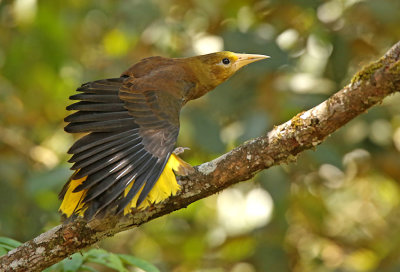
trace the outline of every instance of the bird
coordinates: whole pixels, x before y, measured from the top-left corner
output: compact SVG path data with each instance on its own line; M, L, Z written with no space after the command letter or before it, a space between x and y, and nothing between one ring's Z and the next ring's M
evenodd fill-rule
M110 213L127 215L138 209L144 209L162 201L178 193L181 189L176 176L184 176L194 171L193 167L178 156L183 149L175 147L180 127L179 118L181 109L188 101L196 99L206 94L225 81L241 68L248 64L270 57L265 55L251 54L241 54L227 51L183 58L169 58L154 56L142 59L124 72L118 77L93 81L81 85L69 99L75 102L65 108L69 111L75 111L63 120L68 123L64 128L65 132L83 134L71 147L68 151L72 156L69 162L73 163L71 169L75 171L59 193L59 197L62 202L59 210L64 218L68 219L80 217L90 219Z

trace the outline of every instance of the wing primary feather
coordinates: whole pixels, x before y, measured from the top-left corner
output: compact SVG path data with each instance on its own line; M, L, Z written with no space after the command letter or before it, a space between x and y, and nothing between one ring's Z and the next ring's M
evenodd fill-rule
M136 205L138 207L145 199L151 190L154 186L161 174L165 167L166 163L167 163L171 153L169 153L161 164L156 164L155 167L156 169L153 169L153 173L146 181L146 183L138 198Z
M89 122L71 123L66 126L65 126L64 130L67 132L71 133L94 132L107 132L115 130L120 130L121 128L128 129L137 127L137 126L134 122L132 117L128 118L121 119L96 122Z
M125 79L126 78L121 76L119 77L111 78L107 79L103 79L95 81L96 82L102 83L106 85L109 83L116 82L123 82Z
M131 161L129 158L123 159L114 165L114 164L110 165L95 173L91 175L89 175L85 181L77 187L75 188L74 192L78 192L82 190L86 190L90 188L98 183L101 183L105 181L103 180L109 176L109 175L113 174L113 170L115 171L121 169L119 168L125 167L124 169L127 171L133 169L132 165L128 165ZM116 179L120 179L123 175L121 175L127 172L123 172L122 174L118 175Z
M77 92L89 94L109 95L114 95L118 94L119 90L120 89L116 86L109 86L111 87L105 86L99 88L99 85L96 89L96 87L91 87L87 85L83 85L75 90L77 91Z
M135 140L141 137L137 134L131 134L131 135L123 137L120 138L110 142L108 142L104 144L95 146L94 147L90 149L85 149L87 150L77 153L76 153L67 161L71 163L72 163L81 161L98 153L103 151L104 152L118 145L122 145Z
M101 145L119 138L123 138L130 135L130 134L134 134L138 133L139 129L140 128L136 128L125 131L115 132L97 132L86 135L80 139L76 141L68 151L69 154L79 153L83 151L99 145Z
M96 199L91 201L90 205L94 205L91 203L95 203L96 207L96 209L94 213L94 217L95 216L100 213L116 199L121 196L121 195L125 189L129 184L131 180L135 178L135 174L131 172L131 174L126 176L122 179L120 181L101 196Z
M94 185L100 182L100 183L103 182L103 179L110 175L114 172L118 170L123 167L125 167L126 171L133 169L133 170L137 167L143 162L143 158L146 154L149 156L151 156L142 149L137 153L143 154L143 156L141 156L139 160L137 160L133 161L132 158L138 154L134 154L127 157L123 159L117 163L106 167L99 171L88 176L88 178L81 184L75 188L74 192L77 192L84 189L88 189ZM122 174L126 174L126 172L125 172L117 176L117 179L119 179L123 176Z
M106 167L111 164L112 164L132 153L139 151L139 149L143 148L143 146L139 144L137 145L136 145L132 148L122 151L116 153L103 158L96 161L84 167L80 168L78 172L74 175L74 179L79 179L94 173Z
M76 162L71 168L71 170L75 170L82 169L91 165L104 158L110 158L115 157L115 160L116 159L125 154L128 155L139 151L144 147L141 143L141 139L139 138L135 138L125 143L111 148L103 152L99 153L98 153L83 161Z
M122 103L101 103L93 102L81 101L72 104L66 107L67 110L71 110L90 111L121 111L125 110L124 104Z
M101 91L109 91L118 92L118 91L125 79L121 77L119 78L114 78L99 80L88 82L81 85L77 90L78 91L90 90Z
M97 202L101 203L101 207L100 205L97 213L101 212L101 210L105 208L109 205L115 200L122 196L122 194L126 187L133 181L135 186L136 181L135 178L137 178L140 174L137 170L130 175L125 176L125 177L118 181L118 182L111 190L107 192L96 200ZM150 160L143 165L145 167L149 165L150 164Z
M138 181L143 183L141 179L140 181L140 176L142 176L143 171L147 171L146 170L150 165L151 167L152 158L145 163L143 164L141 168L135 171L133 175L130 175L126 176L117 183L111 190L111 191L107 192L97 200L103 204L99 207L99 212L104 208L106 207L112 202L122 195L122 194L125 189L132 181L134 182L132 187L128 194L135 188L137 187L141 188L141 184L139 187L139 183L136 187L135 185ZM135 194L130 198L132 199Z
M117 210L116 211L117 214L121 212L125 208L128 203L132 201L133 197L137 194L142 187L146 180L152 173L153 170L155 166L155 162L156 162L158 158L154 157L152 159L148 161L144 166L143 164L143 169L140 174L138 174L131 188L126 196L120 199L116 205L118 206Z
M115 184L115 180L116 181L118 176L126 174L129 174L126 169L122 169L122 170L118 172L111 175L104 179L102 183L97 184L91 188L86 195L83 201L86 202L90 202L108 189Z
M76 94L69 97L70 100L77 100L91 102L95 102L114 103L120 103L122 102L120 98L118 97L117 93L109 95L110 94L104 94L94 93L96 94L78 93L80 94Z
M79 111L72 114L71 114L64 119L65 122L78 122L99 121L103 121L117 119L126 118L130 117L129 112L125 110L126 111L110 112L85 112Z

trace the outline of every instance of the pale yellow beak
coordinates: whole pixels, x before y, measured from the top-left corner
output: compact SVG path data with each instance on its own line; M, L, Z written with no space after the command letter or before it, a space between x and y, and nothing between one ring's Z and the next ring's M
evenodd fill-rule
M254 54L241 54L235 53L235 55L239 58L235 61L235 65L237 70L248 64L264 59L270 58L270 56Z

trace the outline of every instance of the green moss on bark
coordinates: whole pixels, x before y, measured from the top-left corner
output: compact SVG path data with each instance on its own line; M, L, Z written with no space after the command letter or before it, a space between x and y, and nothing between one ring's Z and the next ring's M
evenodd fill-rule
M351 84L353 84L357 82L364 82L370 79L373 74L379 69L383 67L383 63L382 60L378 60L378 61L371 63L363 67L360 71L355 74L351 81Z

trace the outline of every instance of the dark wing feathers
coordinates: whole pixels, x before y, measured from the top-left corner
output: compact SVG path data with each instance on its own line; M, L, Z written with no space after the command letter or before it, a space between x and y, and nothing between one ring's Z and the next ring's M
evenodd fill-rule
M119 172L116 178L120 178L124 175L129 171L135 168L139 163L140 165L142 159L145 154L150 155L142 149L135 154L127 157L119 161L118 164L112 164L93 174L88 177L85 182L80 185L76 188L76 191L79 191L83 189L87 189L91 187L95 184L98 183L107 177L123 167L123 171ZM133 159L137 159L133 162L132 161Z
M120 119L103 121L91 122L76 122L68 124L65 128L64 128L66 132L72 133L93 132L104 132L117 131L121 129L121 128L128 129L136 128L138 126L134 123L133 118L127 118L123 119Z
M76 170L81 169L80 171L84 170L85 168L86 167L92 165L96 162L103 158L108 158L106 157L114 158L114 160L117 156L120 157L126 155L128 155L132 153L137 152L141 149L143 149L143 145L139 142L142 141L138 138L134 138L124 142L122 144L110 147L102 152L94 155L84 160L80 160L74 163L74 164L71 168L72 170Z
M109 188L106 192L99 196L98 195L97 201L95 201L93 206L91 205L90 204L88 210L85 216L91 217L95 215L103 212L106 208L114 203L113 207L114 206L118 207L116 202L115 204L115 202L117 199L122 197L123 192L128 185L131 180L134 179L136 174L132 173L129 174L120 179L118 183Z
M90 160L90 163L82 163L82 167L76 167L77 163L75 163L73 167L70 168L74 170L80 170L74 175L74 179L79 179L99 171L105 167L112 164L113 165L120 160L128 156L137 152L144 147L138 144L126 150L119 150L119 151L107 156L103 157L96 156L96 160Z
M115 185L114 182L116 179L119 173L115 173L113 174L108 176L102 180L102 183L98 183L92 187L91 188L86 195L83 201L85 202L89 202L91 201L107 190L112 186Z
M68 162L79 162L85 159L103 151L107 151L110 148L121 145L132 140L134 140L139 139L139 138L138 134L132 134L127 136L119 138L113 141L109 142L107 142L101 145L97 145L91 148L87 149L83 152L76 153L72 156Z
M110 112L93 112L89 113L85 112L77 112L72 114L68 116L63 120L66 122L81 122L100 121L104 121L118 119L130 118L129 114L125 109L124 111Z
M126 137L132 134L136 134L139 130L139 128L135 128L130 130L117 132L92 133L85 136L76 141L68 151L69 154L76 154L91 148L97 146L97 147L106 143Z
M167 108L162 104L163 99L175 99L158 88L149 90L145 85L137 84L138 79L126 77L102 80L86 83L76 90L81 93L70 96L70 100L80 100L66 108L78 111L66 117L65 121L70 123L65 127L66 132L77 133L89 133L75 142L68 152L73 155L69 161L74 163L71 169L77 170L72 179L76 180L85 177L85 181L74 189L74 192L87 190L83 202L86 208L85 217L90 218L111 208L115 207L117 212L123 211L137 193L143 188L138 200L137 206L144 200L160 176L170 156L175 144L179 130L179 113L181 105L180 100L171 103L177 107ZM124 198L124 190L133 182L131 189ZM64 197L65 190L59 196Z
M82 84L83 85L76 90L79 92L91 93L102 94L113 93L117 92L118 94L118 88L117 90L116 85L120 85L122 82L124 78L110 78L112 79L99 80Z
M82 101L70 105L66 107L67 110L71 110L88 111L92 112L93 111L112 111L116 112L117 111L121 111L125 110L124 104L120 103L98 103Z
M120 103L121 101L118 96L115 95L115 93L109 94L103 94L101 95L97 94L93 94L82 93L74 95L73 95L68 98L71 100L76 100L92 102L96 102L115 103Z
M152 158L142 165L141 170L139 173L142 173L136 177L135 181L132 186L132 187L126 196L126 197L119 200L117 205L118 207L116 212L118 213L122 212L125 206L128 205L131 200L139 191L145 183L149 182L148 179L156 165L154 164L157 160L156 156ZM140 203L142 202L137 202Z
M146 162L142 162L137 170L129 172L129 174L118 180L118 182L109 190L105 192L98 198L98 202L99 206L97 213L101 212L105 208L114 201L117 201L116 205L117 207L117 212L118 212L124 209L126 205L130 202L137 192L133 193L132 191L135 190L135 184L137 188L137 186L143 182L139 179L143 177L146 170L149 170L148 167L151 163L150 157ZM132 187L126 196L118 198L124 191L127 186L129 186L133 179L135 179L134 183ZM124 200L124 206L121 206L121 201Z
M168 160L168 158L166 158L166 159L158 161L153 172L149 178L148 178L146 183L138 199L138 203L140 203L142 202L153 187L156 182L158 178L162 172Z

